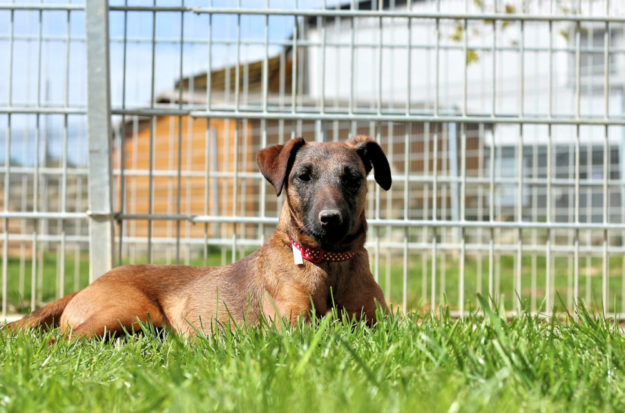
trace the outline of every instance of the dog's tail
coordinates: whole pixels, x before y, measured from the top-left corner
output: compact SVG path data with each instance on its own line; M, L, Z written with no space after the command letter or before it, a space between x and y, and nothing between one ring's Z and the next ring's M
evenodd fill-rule
M75 292L42 307L21 319L10 323L4 326L2 329L12 332L38 327L47 330L59 326L61 316L65 308L77 293Z

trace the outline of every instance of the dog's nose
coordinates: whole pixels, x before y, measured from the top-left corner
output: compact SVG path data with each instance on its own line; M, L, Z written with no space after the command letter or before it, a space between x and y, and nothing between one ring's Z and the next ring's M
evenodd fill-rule
M338 225L342 223L342 217L340 211L336 209L328 209L322 210L319 214L319 219L320 223L324 226L334 225Z

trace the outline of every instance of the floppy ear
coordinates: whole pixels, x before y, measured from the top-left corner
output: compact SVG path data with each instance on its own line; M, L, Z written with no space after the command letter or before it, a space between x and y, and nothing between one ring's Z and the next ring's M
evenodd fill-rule
M305 144L304 138L297 138L289 141L283 145L275 145L262 150L257 155L257 163L262 174L274 187L278 196L280 195L286 179L295 159L296 151Z
M377 183L385 190L389 190L392 184L392 180L390 168L387 158L382 149L377 142L368 136L360 135L349 140L348 143L352 145L363 161L367 174L374 168L374 177Z

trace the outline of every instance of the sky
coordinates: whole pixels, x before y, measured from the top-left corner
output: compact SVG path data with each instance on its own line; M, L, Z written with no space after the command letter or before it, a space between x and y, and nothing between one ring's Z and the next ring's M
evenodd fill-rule
M256 41L262 44L252 46L246 45L240 47L240 62L259 60L264 54L265 16L214 15L209 25L209 14L184 13L184 23L179 12L157 12L155 22L152 12L134 12L111 11L109 15L111 95L113 108L149 106L151 95L151 84L154 79L154 96L172 90L178 78L213 70L236 63L236 45L214 44L209 60L207 42L236 42L239 27L241 41ZM49 106L85 109L87 86L84 11L12 11L0 9L0 107ZM39 126L41 142L47 141L49 158L60 160L65 133L69 140L69 163L85 166L87 161L86 128L86 115L68 115L66 129L64 115L41 115L38 125L36 115L11 115L9 128L9 116L0 112L0 163L6 159L5 144L9 131L11 135L11 157L16 163L32 165L36 157L35 143L36 131ZM230 7L261 8L294 9L296 2L301 9L319 8L323 2L316 0L110 0L111 7L122 4L149 6L201 6ZM267 36L270 43L286 41L293 33L294 20L293 16L270 16ZM46 3L71 3L84 4L84 0L40 0ZM38 3L34 0L0 0L0 5L15 1L21 3ZM181 47L181 35L184 39L182 74L180 70ZM269 47L269 56L277 53L281 46L273 45ZM152 57L152 38L154 30L156 40L155 53ZM124 37L126 41L126 69L124 73ZM326 0L328 8L341 0ZM40 144L39 159L43 159L44 149ZM38 40L40 35L44 39L40 49ZM151 72L153 57L155 70L153 78Z
M83 11L48 11L0 10L0 107L48 106L82 108L86 106L86 81L85 16ZM214 15L210 26L208 14L185 13L183 24L180 12L160 12L156 14L154 95L173 89L176 80L180 78L181 34L184 38L182 75L186 76L208 71L209 65L207 41L211 37L215 41L235 41L237 37L237 15ZM129 107L149 105L151 90L153 12L131 12L111 11L109 15L111 92L112 107L122 106L124 71L123 59L124 33L126 37L125 105ZM37 124L36 115L11 115L11 157L15 163L33 165L35 157L35 139ZM84 115L68 116L67 134L69 141L68 161L73 164L85 166L87 156L85 140L86 121ZM60 159L63 139L65 132L65 120L63 115L49 115L40 117L41 142L47 139L49 158ZM265 41L265 16L241 16L240 35L242 40ZM293 17L270 16L268 34L269 42L284 41L291 36L294 24ZM210 65L213 70L236 62L236 50L235 46L213 45ZM264 46L241 46L241 61L255 61L264 55ZM0 114L0 159L6 159L4 146L8 133L9 116ZM294 0L270 0L269 8L294 8ZM241 7L266 7L263 0L240 0ZM179 6L183 0L158 0L157 6ZM315 8L320 2L299 0L298 5L302 8ZM209 1L185 0L184 6L206 6ZM232 7L234 2L213 0L214 7ZM45 3L85 3L77 0L44 0ZM153 1L128 1L129 5L154 5ZM272 45L269 50L270 55L277 53L281 47ZM111 0L110 5L124 5L124 0ZM43 160L44 148L40 147L39 156ZM7 4L12 1L0 0L0 4ZM39 48L39 35L44 39ZM37 3L28 0L19 3Z

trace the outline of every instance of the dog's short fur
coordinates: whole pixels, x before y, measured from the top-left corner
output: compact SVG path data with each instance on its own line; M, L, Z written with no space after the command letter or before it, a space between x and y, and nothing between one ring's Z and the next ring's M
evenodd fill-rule
M367 322L374 323L377 305L387 310L383 293L370 272L367 252L364 248L367 226L365 217L366 177L373 167L376 182L386 190L392 185L389 164L380 146L369 137L359 136L344 143L306 143L300 138L262 150L256 158L262 173L275 188L278 195L285 191L285 200L280 214L278 228L258 251L230 265L210 268L167 265L129 265L116 268L103 275L83 290L60 299L7 326L11 330L40 326L46 328L60 326L64 332L77 336L97 336L135 329L137 320L173 330L185 335L193 335L198 331L209 332L216 320L222 323L250 324L258 321L262 314L269 319L281 316L294 323L298 317L310 318L314 306L315 314L325 314L333 305L357 318L366 317ZM290 237L299 244L332 252L357 252L353 258L343 262L295 263Z

